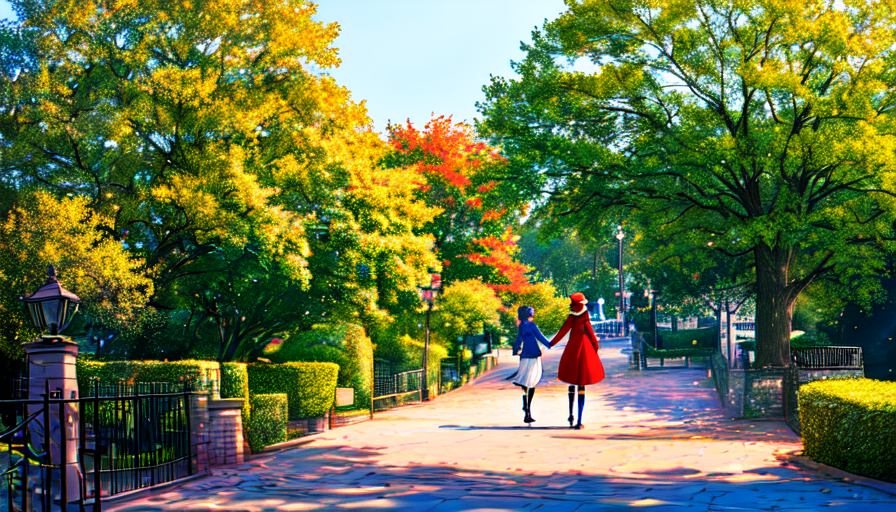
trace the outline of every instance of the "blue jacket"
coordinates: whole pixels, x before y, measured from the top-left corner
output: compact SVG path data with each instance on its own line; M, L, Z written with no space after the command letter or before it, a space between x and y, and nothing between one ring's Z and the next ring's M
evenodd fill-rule
M539 341L550 349L550 343L533 322L523 321L518 325L518 335L513 347L513 354L518 354L523 358L533 358L540 357L542 353L537 341Z

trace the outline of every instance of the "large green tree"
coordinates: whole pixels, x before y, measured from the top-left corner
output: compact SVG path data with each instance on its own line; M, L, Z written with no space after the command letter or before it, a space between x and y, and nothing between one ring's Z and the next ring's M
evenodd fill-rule
M505 148L517 190L553 194L547 206L558 213L574 212L584 219L637 211L648 214L644 232L661 239L688 238L691 251L716 251L748 266L756 299L757 365L789 365L789 336L793 303L808 286L820 278L836 278L845 286L870 290L893 246L896 192L894 158L894 102L896 95L894 12L891 2L791 0L681 1L601 0L567 2L568 11L536 33L523 62L515 65L518 79L494 78L487 87L480 132ZM595 71L577 72L565 64L570 60L591 65Z
M426 271L434 263L431 237L413 232L434 214L414 197L416 186L410 170L382 165L387 146L374 132L364 106L351 100L350 92L322 71L340 64L334 42L340 27L314 20L316 5L304 0L195 0L190 2L111 0L60 0L51 2L11 1L20 22L0 26L0 181L8 192L26 186L47 190L57 197L87 197L84 207L110 221L96 224L102 240L121 244L142 263L134 272L151 278L147 306L170 314L169 332L182 325L187 338L214 322L220 335L219 359L243 359L272 337L333 318L368 324L389 318L385 308L402 309Z

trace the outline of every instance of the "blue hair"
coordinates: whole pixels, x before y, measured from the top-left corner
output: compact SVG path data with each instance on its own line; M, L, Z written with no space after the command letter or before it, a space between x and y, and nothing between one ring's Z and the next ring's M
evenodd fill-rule
M529 306L520 306L518 309L518 319L521 321L525 321L534 316L534 309Z

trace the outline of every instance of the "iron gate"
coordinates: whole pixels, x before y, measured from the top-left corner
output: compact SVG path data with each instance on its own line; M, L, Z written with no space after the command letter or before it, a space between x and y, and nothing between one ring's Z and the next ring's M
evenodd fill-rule
M15 418L15 424L0 434L0 442L7 445L2 499L11 511L90 509L96 512L101 510L102 499L116 494L155 485L191 475L194 471L191 449L191 397L193 393L189 384L150 383L103 385L95 380L88 394L79 398L63 398L60 391L51 391L48 384L40 400L21 399L0 401L4 421ZM44 425L50 425L51 436L43 436ZM79 427L75 436L74 422ZM77 454L73 459L71 449Z

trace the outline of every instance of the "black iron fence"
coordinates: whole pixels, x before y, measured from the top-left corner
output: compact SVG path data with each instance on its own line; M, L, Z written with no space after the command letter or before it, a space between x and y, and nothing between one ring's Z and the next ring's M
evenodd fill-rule
M152 383L104 385L94 382L86 396L68 399L61 396L61 391L51 391L48 386L39 400L20 399L0 401L6 430L0 434L0 443L7 444L3 496L8 511L88 509L100 511L102 499L120 493L164 483L193 474L194 468L191 453L191 397L194 393L189 384ZM46 424L53 435L44 436ZM15 419L14 427L6 422Z
M796 366L801 368L834 369L858 369L863 367L862 352L861 347L823 346L812 347L793 349L791 355Z

